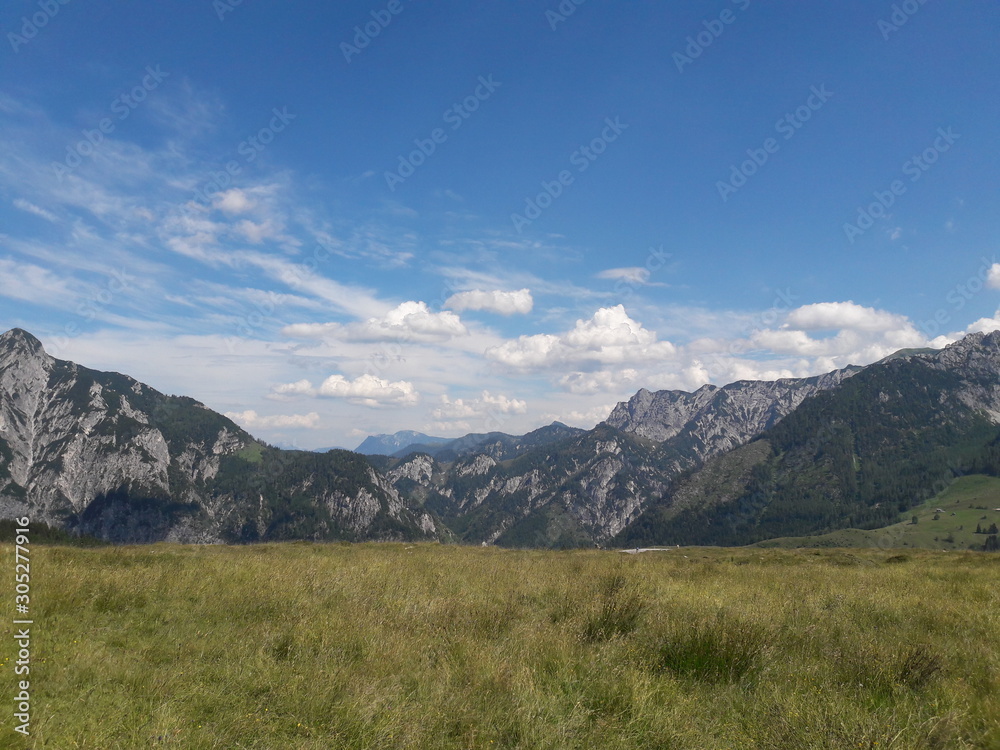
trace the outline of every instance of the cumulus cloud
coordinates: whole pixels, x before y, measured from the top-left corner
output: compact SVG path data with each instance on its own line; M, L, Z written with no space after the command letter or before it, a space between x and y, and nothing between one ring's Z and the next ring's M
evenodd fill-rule
M1000 263L995 263L988 269L988 273L986 281L987 286L992 289L1000 289Z
M592 372L576 372L570 373L560 378L559 383L567 391L577 394L590 394L602 392L620 391L623 387L635 385L639 378L639 371L633 368L611 370L603 370Z
M412 383L405 381L391 382L369 374L364 374L350 381L341 375L330 376L317 387L307 380L302 380L292 383L279 385L273 388L273 395L280 397L302 396L341 399L353 403L371 407L390 406L410 406L416 404L420 397Z
M247 429L262 428L262 429L283 428L317 429L321 427L319 414L312 412L306 414L280 415L262 416L252 409L241 412L228 412L224 415Z
M493 395L485 389L480 398L470 399L451 399L446 395L441 395L440 406L432 411L433 418L439 420L446 420L465 419L477 417L495 417L499 415L518 414L527 414L527 402L519 399L512 399L502 394Z
M676 352L674 345L667 341L659 341L655 333L629 317L622 305L600 309L588 320L578 320L573 329L561 335L543 334L523 336L487 350L486 357L517 369L537 369L570 363L613 364L657 361L673 356Z
M367 342L393 340L402 341L437 342L468 334L468 330L457 315L447 310L439 313L431 312L425 302L408 301L401 304L381 317L373 317L364 322L345 324L334 323L314 324L293 324L282 329L282 333L293 338L314 338L332 340L359 341Z
M908 324L906 317L869 307L858 305L851 301L817 303L803 306L791 311L786 318L786 327L802 331L837 330L846 329L871 332L892 330Z
M991 318L982 318L969 325L966 330L966 333L980 332L989 333L1000 329L1000 309Z
M292 396L313 396L316 392L309 380L304 379L293 383L278 385L273 390L274 394Z
M476 290L457 293L447 299L444 306L460 312L466 310L479 310L497 313L502 315L523 314L530 313L533 307L533 298L529 289L525 288L517 291L488 291Z

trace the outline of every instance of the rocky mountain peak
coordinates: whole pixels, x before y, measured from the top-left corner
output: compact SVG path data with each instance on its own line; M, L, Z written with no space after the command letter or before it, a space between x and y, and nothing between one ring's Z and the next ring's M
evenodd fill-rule
M745 443L793 411L806 398L820 391L832 388L862 369L858 367L849 367L820 376L801 379L784 379L772 382L756 381L738 381L720 388L709 383L693 392L666 390L653 393L643 388L627 402L620 402L605 421L615 428L661 442L677 438L692 443L700 460Z
M178 541L248 541L273 538L423 538L437 534L431 516L405 505L398 493L363 457L337 450L323 455L271 448L257 441L230 420L190 398L167 396L122 374L97 371L49 356L37 338L19 328L0 335L0 519L28 515L36 521L119 542Z
M0 335L0 358L9 361L16 359L22 360L28 358L33 359L46 358L51 359L46 353L40 340L25 330L18 328L13 328Z

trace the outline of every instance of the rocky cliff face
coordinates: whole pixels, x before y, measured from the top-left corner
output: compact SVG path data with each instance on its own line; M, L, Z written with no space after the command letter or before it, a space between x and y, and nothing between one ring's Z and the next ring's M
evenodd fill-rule
M678 391L660 391L653 393L642 389L627 402L619 403L608 417L607 423L625 432L632 433L658 441L671 441L688 444L695 457L702 460L742 445L772 426L793 411L809 396L834 387L864 368L850 367L807 379L784 379L771 382L753 381L739 381L721 388L707 384L693 393Z
M402 538L434 536L433 519L419 511L412 511L393 486L361 457L341 451L320 455L278 451L261 444L234 423L191 399L166 396L124 375L98 372L46 355L40 342L25 331L14 329L0 336L0 517L30 516L33 520L123 542L166 540L201 542L278 538L297 535L303 538ZM291 507L309 522L285 522Z
M403 493L418 499L464 542L516 546L589 546L609 540L639 514L648 498L661 494L681 463L672 452L651 441L600 424L597 428L524 450L511 459L495 458L492 442L481 446L483 453L472 453L448 462L420 453L401 460L386 473Z
M996 424L1000 424L1000 352L1000 330L989 333L974 333L937 352L916 354L910 358L935 370L961 373L962 385L956 396L962 403L985 414Z

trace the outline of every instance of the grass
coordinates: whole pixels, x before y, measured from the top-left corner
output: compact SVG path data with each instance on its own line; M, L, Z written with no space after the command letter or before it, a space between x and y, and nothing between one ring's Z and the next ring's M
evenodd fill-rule
M844 529L826 534L807 537L786 537L757 543L757 547L799 548L803 547L912 548L950 550L981 549L987 536L975 533L978 524L985 530L995 523L1000 524L1000 482L998 478L980 475L971 475L957 479L939 495L901 515L900 523L874 530ZM912 516L917 516L917 524L912 523Z
M966 552L719 549L686 549L634 555L596 551L522 551L435 545L319 545L292 543L242 547L155 546L89 549L39 546L32 549L32 738L25 742L10 729L9 713L0 729L2 747L113 748L554 748L786 749L836 748L1000 748L1000 604L998 592L1000 556ZM5 636L0 655L3 688L11 695L13 639Z

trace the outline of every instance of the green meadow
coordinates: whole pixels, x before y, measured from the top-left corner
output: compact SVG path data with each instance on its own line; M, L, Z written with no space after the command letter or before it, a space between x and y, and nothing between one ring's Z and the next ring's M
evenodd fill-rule
M809 537L789 537L758 542L756 547L773 547L796 548L804 547L917 548L952 550L982 549L988 535L976 533L977 527L985 531L995 524L1000 527L1000 478L981 475L971 475L957 479L939 495L901 515L901 522L885 527L871 530L847 529Z
M84 748L269 748L516 748L809 749L1000 748L1000 556L963 551L889 550L681 549L632 555L609 551L518 551L437 544L289 544L256 546L36 547L32 548L32 720L29 740L12 731L12 701L7 701L0 742L5 747ZM12 638L0 650L4 689L13 697ZM13 547L6 545L3 556L13 570Z

